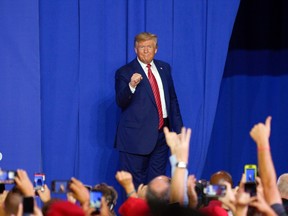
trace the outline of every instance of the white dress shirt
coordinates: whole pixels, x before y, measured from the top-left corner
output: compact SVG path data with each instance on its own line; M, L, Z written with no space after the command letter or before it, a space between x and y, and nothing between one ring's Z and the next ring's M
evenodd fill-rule
M161 102L163 117L163 118L167 118L167 112L165 99L163 86L161 78L156 66L155 65L153 61L149 64L151 65L151 70L156 79L159 90ZM142 62L137 58L137 59L144 71L148 79L148 71L147 64L146 64Z

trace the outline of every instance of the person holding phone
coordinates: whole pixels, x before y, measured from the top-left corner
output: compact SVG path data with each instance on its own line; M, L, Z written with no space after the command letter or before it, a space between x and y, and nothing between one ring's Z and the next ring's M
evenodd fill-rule
M211 186L212 185L220 185L224 187L225 189L225 193L221 194L221 196L217 196L215 195L214 197L205 195L208 203L208 205L202 208L201 207L201 212L207 214L216 215L216 213L220 215L226 215L228 216L228 212L230 215L230 208L221 201L218 199L221 199L226 193L228 187L228 189L232 187L233 187L233 180L231 175L227 171L221 170L212 174L209 181Z
M179 134L183 124L178 102L171 73L171 66L167 63L153 58L158 50L157 35L150 33L144 32L135 36L134 43L134 50L137 56L134 60L117 70L115 76L115 81L116 101L122 112L119 121L115 141L115 145L120 154L120 170L128 171L132 174L134 183L136 188L142 183L146 184L155 177L166 174L166 167L168 160L168 152L169 148L166 144L163 129L165 126Z
M15 183L16 185L9 191L5 200L4 207L4 211L6 215L30 215L32 214L36 216L41 216L42 214L41 210L38 207L34 200L35 193L33 185L28 176L25 170L18 169L17 174L15 178Z
M101 183L96 185L95 185L90 192L90 201L91 199L91 193L96 192L96 196L97 198L97 194L101 193L102 196L100 200L101 202L100 215L115 216L116 214L114 210L117 202L118 196L118 194L116 190L111 186L110 186L105 183Z
M262 181L264 192L264 197L267 202L275 212L279 215L286 215L285 209L282 203L281 196L277 187L276 181L277 181L276 173L272 157L270 150L270 143L271 123L272 117L268 116L265 121L265 123L260 122L260 123L254 125L250 132L251 138L255 141L257 148L257 153L259 172Z
M85 215L89 215L110 216L116 215L114 211L114 208L116 204L117 197L117 193L112 187L105 184L104 183L97 185L89 191L85 185L80 181L77 179L73 177L70 182L69 187L71 195L79 202L82 208L85 213Z

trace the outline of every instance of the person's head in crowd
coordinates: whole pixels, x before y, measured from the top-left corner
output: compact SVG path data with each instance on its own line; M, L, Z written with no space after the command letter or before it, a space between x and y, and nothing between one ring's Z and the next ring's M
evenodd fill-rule
M15 186L9 191L4 202L4 206L3 204L5 215L17 215L19 204L22 203L23 197L23 195L21 191Z
M119 210L119 214L122 216L149 216L151 215L150 208L145 200L140 198L130 197L120 206Z
M51 199L45 203L44 204L42 208L42 212L44 216L47 215L47 211L49 210L51 205L56 202L59 201L60 201L62 200L57 198L53 198Z
M283 173L285 174L280 175L277 181L277 185L282 201L283 205L285 208L286 213L288 214L288 173Z
M161 176L156 177L149 182L146 193L146 197L145 197L153 214L158 214L158 213L160 209L159 208L164 205L164 206L168 204L170 200L170 178L166 177L168 176L161 175Z
M232 188L233 184L232 178L231 175L227 172L222 170L212 174L210 178L209 184L212 185L220 185L224 183L224 182L228 182L231 186ZM208 203L212 200L217 200L218 198L219 197L212 198L214 197L208 197L210 198L206 198L204 202L205 202L205 205L210 204ZM223 205L222 207L224 207Z
M116 205L118 197L118 193L117 192L113 187L108 185L105 183L101 183L96 185L95 185L93 189L95 189L101 191L104 199L102 199L101 215L116 215L114 209ZM105 205L107 206L102 206Z
M202 208L201 207L201 212L206 215L228 215L227 211L230 208L220 201L218 196L215 197L206 197L204 201L204 202L206 206ZM221 170L211 175L209 183L211 185L223 185L227 184L232 187L233 183L231 175L228 172L224 171Z
M277 184L281 197L285 199L288 199L288 173L284 173L286 174L282 174L279 178L278 177Z
M54 200L49 202L51 203L48 205L44 215L49 216L84 216L85 214L83 210L78 206L68 201L60 200Z
M219 171L211 175L210 180L210 184L223 184L224 180L225 181L231 184L231 187L233 187L233 181L231 176L228 172L224 171L220 170L222 171Z
M161 176L156 177L149 182L147 189L146 198L148 202L151 201L156 201L160 202L169 203L170 195L170 178L166 177L168 176L161 175Z

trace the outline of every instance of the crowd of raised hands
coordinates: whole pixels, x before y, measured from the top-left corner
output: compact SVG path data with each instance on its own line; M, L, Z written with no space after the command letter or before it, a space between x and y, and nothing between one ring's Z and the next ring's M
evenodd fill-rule
M212 175L210 181L210 184L216 183L224 186L226 192L218 196L210 197L203 192L203 187L201 192L197 191L197 186L198 182L194 175L188 175L187 165L189 157L189 148L191 133L190 129L183 128L180 135L169 131L166 127L164 130L166 141L170 148L172 157L176 160L176 163L171 162L172 170L172 177L168 181L162 176L154 179L147 185L140 185L138 189L134 188L133 182L131 174L125 171L121 171L116 174L116 178L123 187L129 199L125 202L135 202L135 199L144 199L148 205L150 215L173 215L177 208L177 215L233 215L237 216L252 215L286 215L285 209L282 203L282 199L276 184L277 180L274 166L270 150L270 145L269 141L271 129L271 122L272 118L269 116L264 123L259 123L253 126L250 132L251 137L255 142L257 147L258 169L258 175L254 178L253 182L248 181L244 172L239 184L235 186L232 185L232 176L230 181L227 180L228 173L224 171L220 171ZM131 212L135 211L136 215L140 215L140 208L130 209ZM127 213L127 208L120 209L120 213ZM217 183L211 179L217 175ZM205 199L198 199L201 194ZM148 214L145 207L142 212L147 212L144 215ZM208 180L204 183L209 185ZM166 201L166 205L162 204ZM251 189L252 186L256 188Z
M225 189L225 193L212 198L206 197L202 187L200 193L197 189L197 184L199 184L194 175L189 175L188 168L190 139L192 134L191 129L182 128L181 134L177 134L168 130L168 128L164 128L164 132L168 146L170 147L171 154L170 161L172 170L171 177L165 176L158 176L146 185L141 184L138 188L135 188L132 175L126 171L118 171L114 177L123 188L127 198L119 207L118 213L123 216L160 215L231 215L239 216L250 215L286 215L285 209L282 204L282 200L276 182L276 174L270 150L270 145L269 141L271 128L271 117L267 117L265 123L258 123L250 130L250 135L257 145L257 153L259 174L255 179L254 183L256 190L252 192L246 189L247 179L244 173L239 184L233 187L232 182L232 178L229 182L229 175L224 171L216 173L217 179L217 184L223 185ZM17 175L15 178L15 189L8 192L3 193L0 200L1 204L0 215L24 215L25 211L25 200L34 199L33 211L30 215L103 215L110 216L117 214L114 209L117 199L117 192L110 186L106 186L110 188L114 194L112 200L105 195L102 196L101 203L101 209L95 213L95 208L91 207L90 198L90 192L81 181L75 178L71 178L66 201L51 198L51 193L49 188L45 184L43 190L37 190L37 193L44 205L40 208L34 200L35 194L35 189L25 170L17 170ZM215 183L211 175L210 184ZM204 195L205 202L202 200Z
M90 194L88 189L82 182L77 179L72 177L69 182L69 192L65 195L67 195L67 200L63 200L51 198L51 192L47 185L45 184L42 189L35 190L33 183L30 180L25 170L18 169L15 179L15 186L9 191L4 191L1 195L1 204L0 215L15 215L19 216L26 215L33 215L37 216L44 215L80 215L114 215L113 210L108 209L107 200L104 195L101 200L101 208L102 214L98 213L95 213L95 208L92 208L90 204ZM43 207L40 208L35 200L36 192L43 204ZM32 199L32 208L34 209L28 210L29 212L25 212L25 207L31 208L31 203L28 202Z

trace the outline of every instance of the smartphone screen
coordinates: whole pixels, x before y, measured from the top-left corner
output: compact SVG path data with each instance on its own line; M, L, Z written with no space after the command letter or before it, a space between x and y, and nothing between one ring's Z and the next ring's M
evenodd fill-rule
M52 192L57 193L65 193L69 192L69 187L70 181L68 180L53 180L51 186L51 188Z
M45 174L41 173L35 173L34 176L34 189L36 190L40 190L38 189L43 190L44 190L45 178Z
M255 182L256 180L257 170L257 166L252 164L247 164L249 165L245 165L244 170L245 168L246 182Z
M13 184L15 183L16 171L9 171L1 170L0 168L0 183L3 184Z
M98 190L92 189L90 192L90 207L95 209L96 210L92 213L99 213L100 211L101 206L102 192Z
M254 182L255 180L255 170L253 169L247 169L246 172L246 182Z
M209 185L204 188L204 195L205 193L207 197L217 197L224 196L226 193L226 185Z

